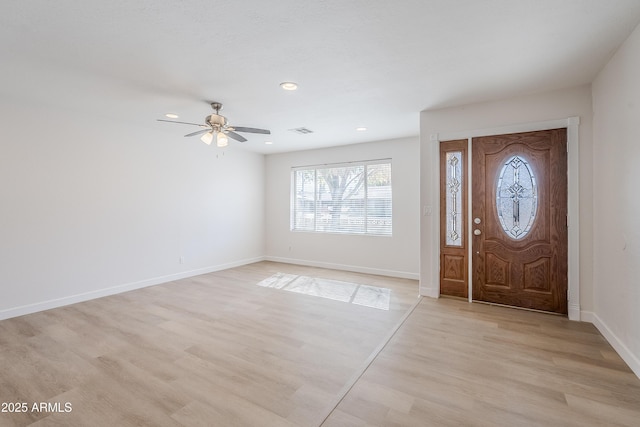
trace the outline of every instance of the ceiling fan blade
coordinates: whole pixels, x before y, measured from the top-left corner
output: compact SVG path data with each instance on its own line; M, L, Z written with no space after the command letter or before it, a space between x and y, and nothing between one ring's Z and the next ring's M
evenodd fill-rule
M171 120L157 119L157 121L167 122L172 123L185 124L198 126L202 127L206 127L206 125L193 123L188 122L184 122Z
M211 131L211 129L203 129L205 130L201 130L187 134L185 137L189 137L198 135L206 133Z
M271 134L270 130L246 127L239 127L233 126L234 130L240 132L256 133L261 134Z
M229 137L235 140L240 142L244 142L248 140L247 139L240 135L232 131L226 131L225 134Z

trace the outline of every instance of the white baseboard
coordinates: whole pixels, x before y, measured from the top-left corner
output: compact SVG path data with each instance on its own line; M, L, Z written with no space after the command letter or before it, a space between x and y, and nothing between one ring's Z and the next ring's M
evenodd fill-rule
M64 306L94 299L126 292L146 287L218 271L249 264L256 262L263 261L265 257L256 257L208 267L176 273L174 274L118 285L111 287L88 292L60 298L35 303L7 309L0 310L0 320L7 319Z
M419 295L432 298L439 298L439 294L438 290L431 286L426 286L420 285L419 290Z
M640 379L640 358L632 353L629 349L611 330L602 320L597 314L592 312L582 311L581 314L581 320L587 322L594 324L599 331L627 364L636 375Z
M582 320L581 316L581 312L579 304L574 304L570 302L569 301L568 310L568 316L569 320L576 321L580 321Z
M268 261L277 262L299 265L339 270L361 273L408 279L417 280L419 279L419 274L415 273L392 270L371 268L367 267L356 266L306 260L278 257L267 256L264 260Z

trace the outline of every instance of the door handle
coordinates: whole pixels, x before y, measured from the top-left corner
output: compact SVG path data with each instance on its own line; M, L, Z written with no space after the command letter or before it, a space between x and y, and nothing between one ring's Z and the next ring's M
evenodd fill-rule
M477 236L481 235L481 230L477 229L476 228L473 232L473 234Z

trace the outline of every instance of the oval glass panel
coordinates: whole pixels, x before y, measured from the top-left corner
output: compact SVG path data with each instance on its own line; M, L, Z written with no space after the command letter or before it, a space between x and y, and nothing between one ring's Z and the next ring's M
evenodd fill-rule
M535 219L537 208L537 187L535 177L528 162L522 157L517 155L508 159L504 164L500 172L497 186L496 197L497 211L500 223L505 233L511 238L518 240L524 238L530 231Z

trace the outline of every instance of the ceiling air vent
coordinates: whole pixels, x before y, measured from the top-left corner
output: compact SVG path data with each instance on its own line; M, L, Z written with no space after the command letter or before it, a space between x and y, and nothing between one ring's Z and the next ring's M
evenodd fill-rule
M307 134L313 133L313 131L305 127L298 127L300 128L288 129L291 131L302 135Z

